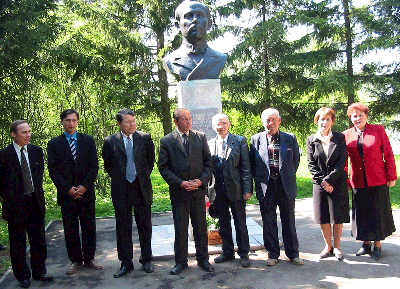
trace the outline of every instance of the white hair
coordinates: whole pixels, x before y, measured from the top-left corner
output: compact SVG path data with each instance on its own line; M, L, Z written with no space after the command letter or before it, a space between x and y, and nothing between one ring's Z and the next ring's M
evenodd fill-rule
M216 125L218 120L222 118L226 118L228 119L228 123L229 121L230 123L229 118L226 114L222 113L219 113L215 115L212 118L212 125Z
M269 108L267 109L266 109L262 112L261 116L261 120L263 120L267 118L267 116L269 116L275 114L277 115L279 119L281 118L278 110L274 108Z

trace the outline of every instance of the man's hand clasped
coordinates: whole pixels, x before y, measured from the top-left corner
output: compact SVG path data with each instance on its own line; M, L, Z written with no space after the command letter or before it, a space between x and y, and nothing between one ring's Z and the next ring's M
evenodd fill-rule
M202 182L198 179L193 179L195 180L184 181L182 182L181 187L185 189L187 190L185 191L192 191L197 190L200 185L201 187Z
M83 194L87 191L87 189L81 185L77 186L79 187L71 187L71 188L68 193L72 198L77 199L82 198Z

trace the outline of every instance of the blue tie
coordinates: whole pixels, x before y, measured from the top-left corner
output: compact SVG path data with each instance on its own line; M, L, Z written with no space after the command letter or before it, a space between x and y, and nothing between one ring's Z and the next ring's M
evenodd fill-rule
M126 178L128 181L128 182L132 183L136 178L136 172L133 154L133 146L132 141L130 137L127 137L126 149L127 159Z

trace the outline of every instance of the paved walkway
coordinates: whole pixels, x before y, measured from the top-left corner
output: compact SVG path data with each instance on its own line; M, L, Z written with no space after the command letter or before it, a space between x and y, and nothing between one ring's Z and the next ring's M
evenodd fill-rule
M324 247L319 225L313 224L312 199L296 200L296 222L300 245L300 255L304 260L304 266L298 267L290 263L282 250L280 261L275 267L266 267L267 252L261 246L262 241L261 218L258 205L247 205L247 212L252 250L250 256L253 265L249 268L240 268L238 255L235 261L215 265L216 273L207 273L198 268L193 257L189 258L189 268L178 276L169 276L169 271L174 264L172 251L173 235L172 216L171 212L153 214L154 237L153 242L155 272L149 275L142 270L138 260L140 254L136 227L134 227L134 255L135 270L118 280L112 277L121 265L117 257L114 218L97 218L98 244L96 260L104 266L103 270L94 271L84 268L71 276L64 275L69 265L64 242L62 221L54 221L47 228L48 255L47 264L48 272L54 276L55 281L51 283L32 281L31 288L100 288L157 288L161 289L180 288L298 288L385 288L398 288L400 281L400 234L396 233L383 242L383 258L378 262L368 256L356 257L355 253L361 245L350 236L350 224L345 224L342 241L342 249L345 255L345 261L339 262L333 257L319 261L319 253ZM20 288L11 271L0 279L0 288ZM400 210L394 210L396 227L400 229ZM220 247L212 246L209 252L220 253ZM215 255L211 255L210 260L213 265ZM188 251L193 253L193 248Z

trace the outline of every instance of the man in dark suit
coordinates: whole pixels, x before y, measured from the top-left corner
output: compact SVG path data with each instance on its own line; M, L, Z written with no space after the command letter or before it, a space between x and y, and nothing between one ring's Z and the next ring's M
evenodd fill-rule
M134 209L134 215L138 230L141 249L141 255L139 261L142 265L143 270L148 273L153 272L151 243L152 233L151 211L152 199L153 194L150 176L153 169L155 158L154 145L150 134L136 130L136 121L134 112L128 109L121 109L116 116L117 123L120 128L120 131L106 138L103 148L102 154L104 161L104 165L106 172L111 176L111 192L113 204L115 209L118 257L121 262L121 267L114 275L115 278L122 277L134 268L133 262L132 219L132 206Z
M71 265L65 274L69 275L73 274L84 264L85 267L97 270L103 267L94 261L96 246L95 196L94 185L98 171L98 164L97 153L95 143L91 136L77 132L77 128L79 121L79 116L78 112L72 109L67 109L60 114L60 119L64 129L64 133L50 140L48 144L48 166L49 174L57 189L57 198L58 204L61 208L64 230L66 246ZM82 243L80 239L79 227L79 223L82 231Z
M303 261L299 257L299 247L295 225L295 200L297 192L296 179L296 173L300 160L300 156L298 144L295 135L279 131L279 127L281 123L281 118L278 110L270 108L263 111L261 118L262 123L265 128L265 132L259 133L251 137L250 156L257 197L260 203L260 207L263 223L263 231L264 245L269 254L267 262L267 266L273 266L277 264L280 253L278 236L276 208L279 206L280 215L282 226L282 234L286 255L294 265L303 265Z
M45 237L45 206L44 193L42 184L43 180L44 164L43 152L40 147L30 144L31 130L29 124L24 120L17 120L12 123L10 127L11 136L14 140L12 144L0 151L0 196L3 200L2 205L2 216L8 223L11 262L14 275L19 282L19 285L24 288L30 287L30 279L32 275L34 280L47 281L52 281L53 277L47 274L45 263L47 256L47 249ZM30 245L31 259L31 270L26 261L26 235L28 235Z
M245 137L229 133L230 123L227 115L220 113L212 117L212 124L217 136L208 142L213 161L214 173L213 183L209 189L211 191L215 190L216 196L214 203L216 207L218 214L220 226L219 232L223 241L222 248L222 254L214 259L215 263L220 263L233 260L235 255L234 246L232 235L230 207L234 221L236 232L236 239L238 247L238 253L241 259L241 267L249 267L251 264L248 255L250 249L248 232L246 222L246 201L252 196L252 180L248 145Z
M177 129L161 139L160 144L159 161L158 165L160 173L169 186L169 189L173 215L175 232L175 240L174 247L176 264L170 272L171 275L177 275L187 268L188 242L188 231L189 215L193 226L196 251L196 257L199 267L208 272L213 272L214 268L208 261L207 230L205 212L205 203L206 187L211 178L213 168L211 156L205 135L200 132L191 130L192 124L192 120L190 111L184 108L179 108L174 111L173 116Z
M208 6L196 1L183 1L177 8L175 12L176 26L182 32L182 46L164 58L164 66L167 72L175 76L177 81L181 80L185 81L203 79L214 79L218 78L220 72L224 67L227 57L224 53L218 52L210 48L207 44L207 31L212 25Z

